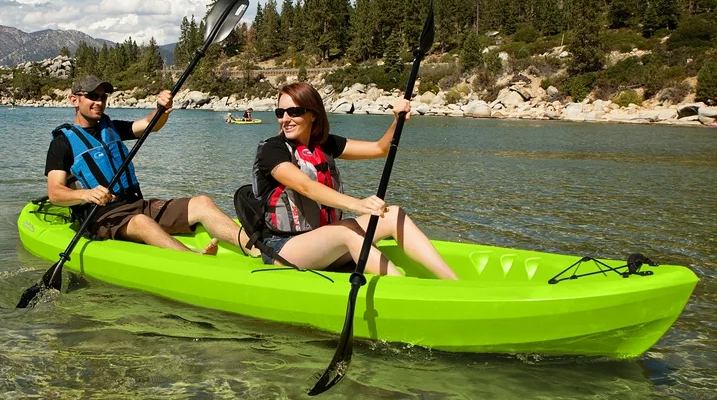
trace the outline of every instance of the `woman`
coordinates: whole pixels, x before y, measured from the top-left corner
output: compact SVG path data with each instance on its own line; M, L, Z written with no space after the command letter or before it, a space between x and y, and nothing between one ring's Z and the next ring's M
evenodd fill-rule
M374 241L393 236L408 256L425 266L437 276L444 279L457 279L456 275L440 256L427 238L399 206L386 206L384 201L376 196L359 199L343 194L339 176L333 158L352 160L386 157L395 128L398 114L405 111L407 120L410 115L410 102L401 99L394 108L394 121L379 140L373 142L349 139L329 133L329 121L319 93L311 85L301 82L284 86L278 94L278 107L275 111L280 129L279 135L265 140L259 144L253 170L254 175L253 192L265 203L265 220L272 231L285 233L265 236L264 243L275 250L279 255L300 267L321 269L341 266L352 260L357 263L370 215L380 215ZM365 270L369 273L387 275L401 275L396 266L374 246L370 251ZM360 217L349 219L341 219L341 211L348 211ZM271 259L264 255L264 263L272 263Z

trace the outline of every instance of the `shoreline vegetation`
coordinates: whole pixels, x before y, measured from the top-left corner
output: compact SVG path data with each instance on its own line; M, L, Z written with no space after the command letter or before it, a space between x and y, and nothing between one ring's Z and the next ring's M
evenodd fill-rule
M553 89L543 90L537 82L541 82L539 78L522 75L522 80L506 84L493 102L469 97L456 103L446 101L447 93L426 91L412 98L412 114L418 115L494 119L558 120L580 122L627 123L717 127L717 107L711 107L702 102L689 101L674 105L646 101L639 105L630 103L626 106L621 106L611 101L585 99L581 102L550 100ZM377 115L392 115L391 107L402 95L400 90L386 91L371 84L367 85L356 83L338 92L320 76L309 81L319 89L328 112L342 114ZM234 95L221 97L195 90L183 89L175 97L175 109L196 109L219 112L242 112L249 108L260 112L274 110L276 100L274 97L245 99ZM150 109L156 107L156 95L137 96L144 91L137 88L131 90L117 90L108 97L108 108L135 108ZM61 90L55 89L51 95L44 95L38 99L22 99L18 101L9 97L0 97L0 105L12 107L71 107L68 98L70 89ZM289 77L286 81L296 80L296 77Z

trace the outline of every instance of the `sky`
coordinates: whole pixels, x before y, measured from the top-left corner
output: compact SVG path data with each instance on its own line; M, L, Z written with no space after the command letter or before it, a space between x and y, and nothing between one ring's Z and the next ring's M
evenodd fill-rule
M85 33L95 38L104 39L120 43L130 37L139 44L147 44L152 36L160 46L178 41L180 24L183 17L191 18L193 14L198 22L205 15L209 1L203 0L96 0L92 1L82 0L0 0L0 25L11 26L27 33L46 29L77 30ZM250 0L249 7L241 22L252 22L256 13L257 0ZM259 0L263 4L267 0Z

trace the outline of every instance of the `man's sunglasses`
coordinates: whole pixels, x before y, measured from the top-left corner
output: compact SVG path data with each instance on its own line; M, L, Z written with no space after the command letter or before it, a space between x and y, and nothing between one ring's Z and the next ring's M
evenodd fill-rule
M92 101L101 101L103 102L107 100L108 96L106 93L101 94L93 92L77 92L76 95L80 95Z
M285 109L283 108L276 108L275 110L275 114L277 118L281 118L285 115L283 114L286 113L291 117L297 117L301 116L307 112L307 109L304 107L290 107Z

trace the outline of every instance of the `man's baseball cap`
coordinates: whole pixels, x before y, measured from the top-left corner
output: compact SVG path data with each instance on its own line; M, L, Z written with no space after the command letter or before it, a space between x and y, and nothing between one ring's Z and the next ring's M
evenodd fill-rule
M111 83L102 80L93 75L88 75L83 77L76 79L73 84L71 89L73 94L74 93L84 92L88 93L92 92L96 89L101 86L107 94L111 93L115 90Z

